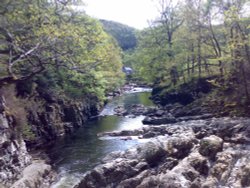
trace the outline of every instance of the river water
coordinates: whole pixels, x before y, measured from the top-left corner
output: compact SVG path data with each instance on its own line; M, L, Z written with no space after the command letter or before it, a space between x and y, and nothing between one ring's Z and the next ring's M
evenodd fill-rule
M52 184L52 188L71 188L79 182L83 174L87 171L94 168L97 165L101 163L101 159L111 152L113 151L124 150L134 146L143 140L134 139L125 141L118 138L102 137L101 138L97 136L98 133L117 130L134 129L142 127L142 122L143 116L138 116L134 118L115 116L113 111L116 106L121 105L128 109L133 104L142 104L145 106L153 106L153 103L149 99L150 93L150 89L136 88L131 92L115 98L109 103L105 107L98 118L89 121L81 128L77 129L77 131L58 140L53 146L49 148L47 152L52 161L54 168L57 172L59 174L56 183Z

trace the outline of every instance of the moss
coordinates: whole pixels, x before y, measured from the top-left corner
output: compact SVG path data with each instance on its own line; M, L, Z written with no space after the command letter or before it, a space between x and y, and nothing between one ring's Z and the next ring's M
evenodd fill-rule
M25 141L26 140L35 140L35 136L36 137L32 130L31 126L28 124L26 124L22 126L22 130L20 131L22 131L22 135Z

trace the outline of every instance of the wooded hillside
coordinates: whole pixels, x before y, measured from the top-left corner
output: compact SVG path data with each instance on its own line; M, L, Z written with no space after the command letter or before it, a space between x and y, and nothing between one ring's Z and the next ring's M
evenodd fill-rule
M160 8L159 16L156 20L152 22L150 27L139 33L138 40L138 45L133 56L133 66L137 71L137 77L149 82L154 83L168 88L168 89L177 87L182 84L194 79L205 77L215 77L210 81L214 86L225 91L234 90L238 103L249 103L250 95L250 51L249 47L250 43L249 38L250 27L249 6L249 1L245 0L206 0L208 1L195 0L175 1L167 0L157 1Z
M136 29L133 28L123 24L112 21L104 20L100 20L103 25L105 31L108 33L116 39L119 45L124 51L135 48L137 44L136 33Z

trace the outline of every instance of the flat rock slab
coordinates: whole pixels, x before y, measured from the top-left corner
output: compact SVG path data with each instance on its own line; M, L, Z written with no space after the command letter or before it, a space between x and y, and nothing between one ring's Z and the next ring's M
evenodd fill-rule
M11 187L12 188L38 188L42 184L45 177L49 174L51 170L51 166L45 163L46 162L42 160L39 160L35 161L24 169L22 178L15 182Z

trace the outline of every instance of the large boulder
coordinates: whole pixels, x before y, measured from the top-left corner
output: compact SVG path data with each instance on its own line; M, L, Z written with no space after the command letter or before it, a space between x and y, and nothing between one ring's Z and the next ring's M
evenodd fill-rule
M169 156L179 159L182 159L186 157L190 152L193 147L194 144L192 143L194 142L193 138L185 138L184 135L183 134L183 138L180 138L174 137L170 139L166 142L164 144L164 148L167 152Z
M96 187L100 188L111 187L115 187L122 181L130 178L138 174L138 170L137 169L133 167L139 162L136 160L123 160L117 159L102 165L100 165L95 168L91 171L85 174L85 175L81 181L76 187L81 188L96 188Z
M39 187L42 185L46 186L45 177L48 176L50 172L51 174L51 166L45 163L46 162L42 160L39 160L35 161L30 165L25 168L22 174L22 178L21 178L12 185L11 188L32 188ZM50 182L47 182L47 186L49 186Z
M200 142L200 146L199 151L201 155L208 157L211 159L215 159L216 154L221 151L222 151L223 147L223 140L221 138L214 135L211 135L211 136L203 138Z
M158 163L162 158L162 157L166 155L166 153L163 148L156 144L157 143L151 142L147 142L146 144L141 147L139 147L137 148L138 156L140 156L140 158L145 159L148 164L150 165L154 165Z

